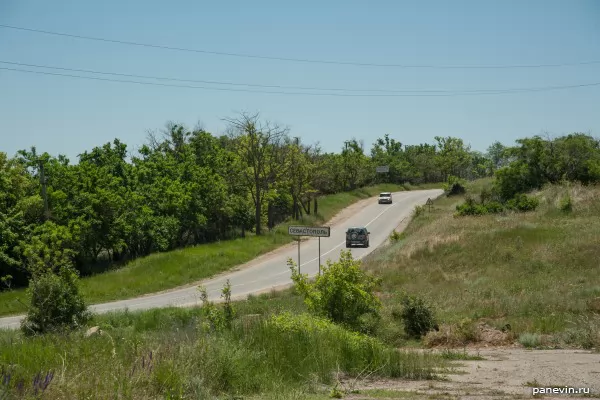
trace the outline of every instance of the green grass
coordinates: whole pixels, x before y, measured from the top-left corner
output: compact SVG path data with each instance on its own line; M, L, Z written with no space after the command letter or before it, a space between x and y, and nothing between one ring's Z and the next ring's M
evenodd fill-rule
M121 268L81 279L81 290L87 302L92 304L129 298L144 294L165 290L204 279L250 261L259 256L293 241L287 233L287 224L282 224L272 231L262 236L249 235L245 238L196 246L163 253L158 253L132 261ZM325 196L319 200L318 215L306 216L301 223L308 224L326 222L343 209L360 200L374 196L383 191L395 191L420 189L420 186L403 186L386 184L363 188L348 192ZM9 315L26 312L26 298L24 289L0 292L0 315ZM422 188L436 187L436 185L428 184Z
M262 295L249 301L250 305L244 308L243 302L236 303L239 314L231 329L213 334L199 329L202 319L198 309L166 309L132 313L114 313L95 317L95 322L103 329L100 334L86 338L81 330L67 336L55 335L25 338L17 331L0 331L0 372L10 372L11 382L6 386L0 378L0 394L7 386L10 393L17 396L16 385L22 378L25 382L23 396L32 394L32 379L40 372L43 376L54 370L54 378L43 395L45 399L88 399L113 398L136 399L170 398L174 399L249 396L260 398L322 398L323 386L334 387L338 370L348 378L356 378L371 373L376 378L433 379L437 368L443 368L449 363L438 355L401 351L386 346L376 339L353 333L331 323L303 314L264 314L256 324L246 325L244 316L255 311L256 305L269 300L281 301L285 296Z
M468 361L478 361L485 360L484 358L478 355L469 354L465 351L461 352L454 351L447 349L445 349L440 353L443 359L450 360L454 360L459 361L457 360Z
M516 340L522 333L525 345L600 347L600 276L598 269L600 250L600 187L570 186L551 186L532 194L539 197L541 204L538 210L523 214L508 213L475 217L453 217L456 205L464 201L463 196L437 199L431 212L427 211L413 220L400 239L366 259L364 267L382 277L384 285L382 292L386 308L391 309L398 306L400 290L423 297L431 303L440 323L456 326L466 317L475 322L485 322L498 329L509 323L511 327L509 334ZM567 213L561 210L561 201L568 191L572 200L572 209ZM480 181L470 186L470 192L476 196L483 186L489 185L490 181ZM543 337L549 343L538 343ZM388 325L398 324L389 320Z

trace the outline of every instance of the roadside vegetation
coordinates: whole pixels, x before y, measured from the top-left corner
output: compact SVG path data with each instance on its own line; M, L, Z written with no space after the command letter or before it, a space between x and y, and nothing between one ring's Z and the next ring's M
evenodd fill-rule
M0 336L0 393L10 398L21 398L43 394L47 399L114 398L168 398L172 399L275 395L295 398L343 393L337 389L341 379L363 379L367 377L419 379L434 379L449 367L448 356L399 350L368 334L362 333L361 316L379 313L372 278L360 271L359 265L347 251L339 263L331 263L325 268L322 283L312 286L296 274L298 285L296 299L281 297L283 307L273 307L269 302L278 296L263 295L235 304L231 302L229 285L223 288L224 303L214 305L203 296L204 306L193 309L165 309L139 313L115 313L94 316L90 324L95 328L54 331L32 337L23 336L20 332L3 332ZM335 314L337 304L327 300L327 294L337 294L349 300L346 306L354 306L355 313ZM350 299L350 294L362 292L368 297ZM323 302L314 304L315 297L322 298ZM296 301L299 294L305 302ZM336 315L335 322L327 316Z
M245 263L261 255L293 241L287 232L288 223L283 223L263 235L247 234L245 238L239 238L194 246L139 258L120 268L82 278L80 282L80 291L88 303L92 304L106 301L117 300L168 289L198 281ZM300 222L304 224L321 223L328 221L340 211L358 201L376 195L382 191L398 191L439 186L434 184L417 186L386 184L372 186L322 197L317 215L306 216ZM0 316L26 312L27 301L25 289L13 289L0 292Z
M223 288L223 303L211 304L199 287L204 306L190 309L163 309L135 313L121 312L89 316L71 249L59 246L50 250L44 244L60 235L33 237L30 246L24 249L29 273L28 318L20 331L0 332L0 398L84 398L174 399L195 398L342 398L352 392L352 383L369 378L438 379L451 370L455 361L481 359L465 351L466 346L520 344L528 348L573 346L600 349L600 276L597 271L600 254L600 142L587 136L577 134L551 140L538 137L519 141L515 147L491 146L486 159L493 177L467 180L456 166L446 167L446 195L426 206L415 209L414 218L404 233L392 233L389 245L376 251L363 261L353 260L350 252L341 252L340 261L328 264L314 281L298 273L292 260L288 261L295 287L282 292L249 297L247 301L231 302L229 284ZM391 165L404 157L390 141L381 141ZM281 227L255 237L272 239ZM422 348L438 348L442 351L418 351Z

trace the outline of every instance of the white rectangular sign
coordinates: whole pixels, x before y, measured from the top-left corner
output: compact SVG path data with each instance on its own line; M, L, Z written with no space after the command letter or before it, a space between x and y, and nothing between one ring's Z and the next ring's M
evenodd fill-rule
M379 166L377 167L376 168L376 172L379 173L385 173L389 172L389 166Z
M288 231L289 235L303 236L326 237L330 237L330 227L317 227L295 226L289 226Z

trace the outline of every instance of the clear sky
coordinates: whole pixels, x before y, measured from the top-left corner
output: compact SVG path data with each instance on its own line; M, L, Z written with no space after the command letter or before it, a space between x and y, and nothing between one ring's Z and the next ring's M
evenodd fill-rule
M600 61L600 0L357 1L339 0L290 2L258 0L252 1L66 1L0 0L0 24L32 29L190 49L277 57L378 64L457 66L536 65ZM78 153L119 138L133 150L144 142L148 130L162 129L168 120L194 127L199 120L207 130L219 134L225 130L223 118L235 116L238 111L259 112L265 118L291 127L291 136L300 136L306 143L320 142L325 151L338 151L347 138L363 139L369 150L373 141L387 133L406 144L432 142L435 135L461 137L480 151L496 140L510 145L517 138L547 132L554 136L578 131L600 136L600 85L560 90L474 96L350 97L270 94L140 85L25 73L0 69L0 150L14 155L17 150L34 146L53 155L65 154L74 162ZM0 28L0 61L180 79L323 88L406 90L463 90L506 89L576 85L600 82L600 63L550 68L456 69L383 67L293 62L236 57L123 45ZM167 84L243 89L303 92L295 90L162 81ZM0 64L1 67L130 80L138 79Z

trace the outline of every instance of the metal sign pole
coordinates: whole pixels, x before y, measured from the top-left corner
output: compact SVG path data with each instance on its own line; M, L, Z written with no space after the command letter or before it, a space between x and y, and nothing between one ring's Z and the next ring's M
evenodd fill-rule
M302 237L298 236L298 272L300 275L300 267L301 269L300 260L300 242L301 238Z
M318 239L318 254L319 272L319 277L321 274L321 260L320 262L321 256L321 245L320 236Z

